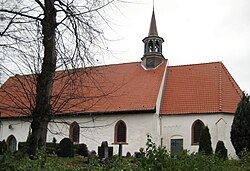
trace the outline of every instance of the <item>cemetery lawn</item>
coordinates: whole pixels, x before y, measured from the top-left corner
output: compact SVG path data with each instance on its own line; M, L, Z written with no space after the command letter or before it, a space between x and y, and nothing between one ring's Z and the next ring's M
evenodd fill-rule
M69 158L68 157L46 156L48 157L40 156L34 160L30 160L26 155L20 158L16 156L6 154L2 157L0 161L0 165L1 171L40 171L44 170L49 171L86 171L104 171L108 170L115 171L142 171L146 170L173 171L191 171L195 170L200 171L200 170L205 171L243 171L250 170L250 160L249 155L240 160L222 160L214 155L208 156L197 154L188 154L184 153L179 155L173 156L165 156L154 158L148 158L122 157L114 156L108 159L104 160L95 159L91 160L87 158L81 156L77 156Z

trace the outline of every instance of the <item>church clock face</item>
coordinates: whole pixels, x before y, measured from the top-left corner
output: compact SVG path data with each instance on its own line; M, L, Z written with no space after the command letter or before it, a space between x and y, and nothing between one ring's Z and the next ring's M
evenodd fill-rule
M146 60L146 64L147 68L154 68L155 59L153 58L149 58Z

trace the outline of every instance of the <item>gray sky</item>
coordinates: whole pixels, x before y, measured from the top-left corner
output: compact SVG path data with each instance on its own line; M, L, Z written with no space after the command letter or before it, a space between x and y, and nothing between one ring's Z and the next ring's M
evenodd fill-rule
M158 31L159 36L163 37L165 41L163 45L163 55L168 59L170 66L222 61L238 84L242 90L250 93L250 32L250 0L155 0L155 12ZM134 3L123 4L117 7L119 11L116 9L110 16L112 22L111 26L113 30L106 33L106 37L114 41L109 42L108 48L113 52L113 57L104 60L106 64L115 63L122 63L139 61L143 54L143 46L142 39L148 35L149 27L152 11L152 0L129 0Z
M163 44L163 55L168 59L171 66L222 61L227 68L242 90L250 93L250 31L250 0L155 0L155 11L158 33L165 41ZM108 49L112 52L112 55L102 54L104 56L105 64L134 62L139 61L143 55L143 44L142 39L148 35L150 21L152 13L153 4L153 0L124 0L132 3L122 3L115 6L108 10L108 15L104 14L109 20L110 28L108 27L104 30L106 37L110 40L107 44Z

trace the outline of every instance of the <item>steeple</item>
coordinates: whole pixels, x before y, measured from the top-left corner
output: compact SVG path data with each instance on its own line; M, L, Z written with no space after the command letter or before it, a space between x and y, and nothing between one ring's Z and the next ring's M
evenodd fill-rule
M156 21L155 16L154 7L153 10L150 25L149 32L148 36L143 39L144 45L144 54L142 58L142 66L146 69L148 70L157 68L157 67L163 63L164 57L162 54L162 44L164 41L164 39L158 36Z
M157 28L156 23L155 15L154 11L154 7L153 10L151 20L149 32L148 36L158 36Z

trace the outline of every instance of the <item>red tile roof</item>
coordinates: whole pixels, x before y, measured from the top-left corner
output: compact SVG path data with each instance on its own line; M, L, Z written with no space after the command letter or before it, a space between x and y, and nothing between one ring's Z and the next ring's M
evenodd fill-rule
M110 112L146 111L155 111L156 102L166 66L167 60L165 62L155 70L144 70L141 66L141 62L94 67L77 70L75 75L61 71L56 73L56 79L54 84L53 97L52 99L54 112L59 114L72 113L86 113L99 112L103 113ZM35 79L34 75L28 75L26 76L18 76L9 78L0 89L0 111L2 117L15 116L22 116L30 112L27 108L33 109L34 104L35 91L34 80ZM65 82L69 82L71 84L65 84Z
M154 70L144 70L139 62L87 68L75 70L77 74L67 73L63 71L56 72L56 79L54 84L53 97L52 99L54 112L58 114L98 113L117 113L124 112L128 113L143 112L154 112L158 95L166 66L167 60L165 60L164 64ZM171 66L167 67L166 85L165 85L160 114L187 114L210 113L219 113L223 112L230 113L234 113L241 96L241 90L222 63L217 62L215 63L200 64L179 66ZM25 76L17 76L9 78L0 89L0 111L2 117L17 116L25 116L34 107L35 87L34 85L35 75L27 75Z
M191 65L177 66L168 67L167 77L165 89L160 112L162 114L177 114L216 113L223 112L230 113L234 113L241 96L242 95L241 90L225 67L220 61L215 63L211 63Z
M16 75L15 77L11 77L1 86L0 91L0 116L2 117L23 115L27 113L31 110L34 105L34 98L35 98L34 94L35 90L34 83L34 76L32 75L28 75L22 76Z

